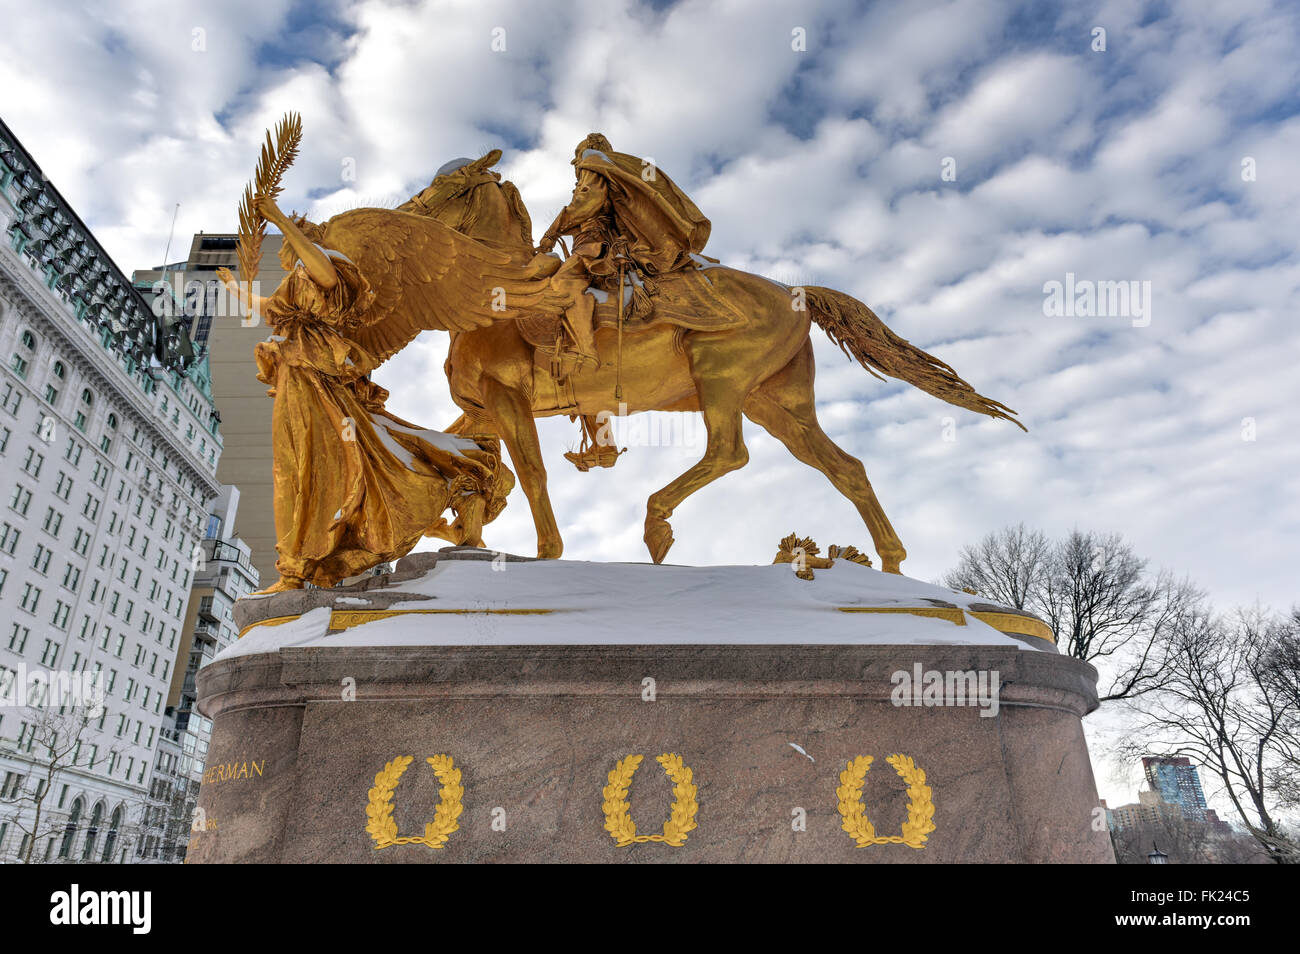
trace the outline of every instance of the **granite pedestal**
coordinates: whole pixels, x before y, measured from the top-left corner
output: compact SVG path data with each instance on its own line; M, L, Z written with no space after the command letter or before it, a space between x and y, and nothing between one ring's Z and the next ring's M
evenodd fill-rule
M264 641L281 626L282 640L218 659L199 673L200 709L214 722L189 862L386 863L523 862L839 862L848 863L1113 862L1080 720L1097 706L1095 670L1017 633L981 635L969 601L952 600L967 623L889 605L828 608L826 636L807 626L792 642L612 642L607 627L578 639L584 615L575 609L561 627L545 606L445 606L425 588L404 601L376 598L404 585L399 579L345 595L329 590L298 597L296 617L266 603L241 607L242 619L273 620L248 629ZM931 673L983 679L997 700L948 690L928 704L920 687ZM390 627L367 641L382 643L399 623L403 645L366 645L363 602ZM290 639L294 624L316 612L328 617L318 637ZM907 840L859 845L866 821L877 839L908 835ZM669 754L681 757L674 782L656 758ZM838 629L850 615L864 638L846 640ZM910 774L906 782L886 758L896 755ZM644 840L627 844L627 818ZM627 757L644 756L629 781ZM947 641L926 645L925 626ZM331 601L325 609L307 610L304 601ZM562 628L564 644L543 641ZM473 629L476 612L492 629Z

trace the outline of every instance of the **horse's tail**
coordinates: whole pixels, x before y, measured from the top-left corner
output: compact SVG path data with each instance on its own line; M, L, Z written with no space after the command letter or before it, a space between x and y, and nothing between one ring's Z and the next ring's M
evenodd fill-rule
M829 288L812 286L804 288L812 319L846 354L854 358L868 371L879 378L877 371L909 383L950 404L993 417L1008 420L1025 430L1024 425L1014 417L1015 411L978 393L946 363L916 347L892 332L869 307L846 294Z

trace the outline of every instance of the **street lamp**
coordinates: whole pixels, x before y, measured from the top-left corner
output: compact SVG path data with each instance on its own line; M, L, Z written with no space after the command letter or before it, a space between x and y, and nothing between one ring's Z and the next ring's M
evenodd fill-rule
M1153 851L1147 855L1149 864L1168 864L1168 855L1160 851L1157 846L1153 841Z

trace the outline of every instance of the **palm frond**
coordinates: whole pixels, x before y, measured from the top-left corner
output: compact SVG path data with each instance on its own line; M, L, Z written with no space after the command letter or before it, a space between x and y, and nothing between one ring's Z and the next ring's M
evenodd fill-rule
M265 235L267 221L254 209L254 199L260 195L275 199L283 192L282 179L284 174L297 157L303 134L301 116L297 112L286 114L275 128L273 139L271 130L267 132L253 179L246 187L239 206L239 236L237 251L241 282L252 282L259 269L262 241Z

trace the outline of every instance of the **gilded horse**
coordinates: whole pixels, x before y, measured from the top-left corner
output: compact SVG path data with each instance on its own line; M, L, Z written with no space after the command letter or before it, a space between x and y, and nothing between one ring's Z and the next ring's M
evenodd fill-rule
M862 463L835 444L818 423L814 390L814 353L810 333L814 323L870 373L880 372L908 382L951 404L1020 425L1011 409L976 392L951 367L894 334L867 306L843 293L824 287L792 288L758 275L704 262L714 293L745 320L720 331L687 330L665 321L639 328L602 326L595 335L600 367L570 375L564 407L543 398L535 384L535 349L516 322L502 321L481 329L453 333L446 365L452 398L466 413L459 426L499 436L505 443L532 511L538 537L538 557L559 558L564 546L549 497L535 418L560 414L590 416L611 412L612 397L619 387L628 414L649 411L700 412L708 439L701 461L649 497L643 537L653 561L662 562L674 539L668 518L688 496L749 461L742 431L742 415L767 430L801 461L822 472L857 509L869 530L884 571L898 573L906 552L875 494ZM514 185L484 172L501 154L496 150L468 165L474 174L462 189L441 190L437 209L420 209L473 239L506 251L519 265L536 260L530 219ZM439 178L426 193L439 193Z

